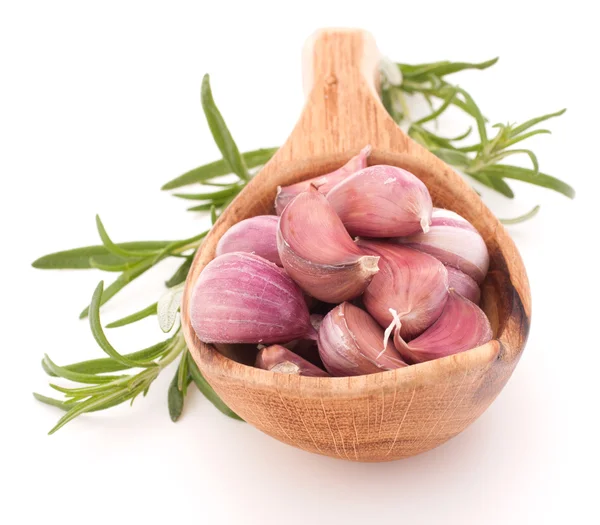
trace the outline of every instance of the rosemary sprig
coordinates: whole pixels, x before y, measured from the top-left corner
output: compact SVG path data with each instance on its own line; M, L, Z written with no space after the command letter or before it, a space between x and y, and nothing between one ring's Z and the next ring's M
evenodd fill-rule
M106 328L115 328L127 325L153 315L157 315L159 327L166 333L172 332L176 324L183 286L195 254L208 232L203 232L191 238L172 241L153 241L114 243L101 220L97 215L96 226L102 244L49 254L35 261L32 266L43 269L97 269L120 274L107 288L102 281L95 290L90 305L82 312L81 317L88 316L93 337L108 357L73 364L62 367L58 366L45 355L41 365L48 375L62 378L80 385L65 387L51 382L50 387L66 396L64 400L33 394L40 401L67 411L50 432L51 434L81 414L105 409L127 401L132 402L141 393L145 396L156 377L170 364L179 358L177 371L168 391L168 408L171 419L175 421L180 417L189 385L194 382L200 392L223 413L235 419L241 419L225 405L203 377L191 358L180 328L176 328L171 337L146 349L122 355L110 343L100 322L100 307L121 291L136 278L169 257L184 258L182 264L166 282L167 292L155 303L110 324ZM175 187L190 180L193 172L196 181L206 182L235 170L239 180L212 194L206 193L200 197L211 212L213 225L217 216L242 189L249 175L243 158L249 159L249 165L253 167L268 160L274 151L260 150L241 156L220 113L214 104L207 76L202 87L202 104L214 137L224 157L224 161L199 168L169 183L166 187ZM105 374L129 369L129 373L115 376Z
M513 179L554 190L573 199L576 193L572 187L560 180L540 172L537 156L529 149L513 146L535 135L551 133L548 129L531 129L543 122L563 114L565 109L528 120L521 124L494 124L490 130L481 110L467 91L445 79L448 75L469 69L486 69L498 62L497 58L481 63L463 63L439 62L419 65L395 64L397 71L391 70L389 62L382 70L382 101L397 124L407 127L409 136L462 173L508 198L514 198L514 192L505 179ZM431 129L430 123L435 121L451 106L457 107L473 119L478 138L473 144L463 145L463 141L471 135L472 127L460 136L451 138L441 136ZM431 114L415 121L411 119L407 97L422 96L431 106ZM524 168L500 162L514 155L527 156L532 168ZM521 222L534 216L540 208L536 207L519 218L502 220L507 223ZM439 101L436 109L434 100ZM495 134L490 136L493 129Z
M81 414L106 409L127 401L132 403L139 394L146 395L154 379L170 364L180 359L167 395L169 415L174 422L181 416L189 386L193 383L205 397L227 416L240 420L220 399L204 378L191 357L180 328L176 326L181 290L196 252L208 231L203 232L191 238L172 241L145 241L114 243L102 222L97 216L96 225L102 244L53 253L37 259L32 266L42 269L95 269L119 274L106 289L101 281L94 293L90 304L80 316L88 317L94 339L107 356L59 367L46 355L41 366L49 376L63 379L76 384L68 387L51 383L52 388L64 395L64 400L33 394L40 401L67 411L50 432L54 432ZM539 172L538 160L533 151L513 146L536 134L549 133L546 129L531 129L539 124L562 114L564 110L530 120L520 125L497 124L490 129L478 106L465 90L447 81L448 75L467 69L486 69L495 63L497 58L480 64L443 62L416 65L398 64L383 69L382 101L396 122L407 127L410 136L462 173L510 198L515 194L504 179L519 180L557 191L571 198L576 194L569 185L549 175ZM213 98L208 76L202 82L201 97L202 106L214 139L223 158L192 170L166 183L162 189L171 190L198 183L214 191L175 195L196 202L191 211L210 211L213 224L257 170L275 154L277 147L240 153ZM157 302L105 326L115 329L156 314L161 329L172 335L150 347L123 355L111 345L100 322L100 308L135 279L164 260L173 257L183 259L180 266L165 283L167 291ZM460 136L449 138L438 135L429 127L451 106L455 106L471 117L478 132L478 140L465 146L463 142L471 133L471 128ZM413 96L422 96L431 106L430 114L416 121L410 120L409 99ZM526 155L532 164L530 169L500 162L513 155ZM515 223L530 219L540 210L537 206L527 214L503 222Z

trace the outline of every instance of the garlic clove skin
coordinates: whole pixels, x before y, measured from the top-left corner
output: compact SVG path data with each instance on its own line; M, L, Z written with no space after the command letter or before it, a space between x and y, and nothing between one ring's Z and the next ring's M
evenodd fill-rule
M489 256L487 248L483 239L477 230L465 219L459 215L449 210L435 208L433 212L430 230L427 234L419 233L406 237L393 240L432 255L448 266L452 266L473 278L478 284L482 282L489 268Z
M280 218L277 236L278 249L282 265L292 279L310 296L329 303L337 303L357 297L365 290L372 278L378 271L378 257L364 254L348 234L341 221L324 196L312 185L307 192L303 192L288 204Z
M361 239L356 242L366 253L380 256L379 266L380 270L374 277L362 297L366 309L382 327L387 327L399 319L402 338L410 339L417 336L432 324L441 314L448 296L448 272L442 263L432 256L407 247L386 242ZM397 319L390 309L397 313Z
M347 229L350 235L380 238L412 235L419 232L427 232L431 223L432 211L432 202L429 192L423 182L411 173L403 169L386 165L376 165L365 168L345 179L328 192L327 198Z
M479 304L481 292L478 284L469 276L457 269L446 265L446 269L448 273L448 285L449 289L453 289L461 295L476 304Z
M490 341L493 337L491 326L484 312L472 302L454 291L450 290L449 297L443 312L437 321L422 334L408 343L396 332L394 339L394 343L399 352L407 361L415 363L427 361L465 351L482 345Z
M262 369L274 372L305 376L320 377L329 377L328 373L282 346L278 345L273 345L260 350L257 356L255 366Z
M316 338L316 332L310 322L309 313L301 290L285 272L273 263L257 255L239 252L222 254L210 262L201 273L196 282L192 291L190 305L190 315L192 327L200 340L206 343L270 343L303 338Z
M391 340L387 341L384 348L384 331L370 315L347 301L337 306L326 315L319 330L318 340L319 352L326 369L332 376L355 376L375 373L407 366L392 344Z
M278 187L277 195L275 201L275 210L277 215L281 215L289 202L300 193L308 190L311 185L315 186L319 192L325 195L338 183L350 175L368 166L367 161L372 149L370 145L366 145L357 155L353 157L343 166L337 170L328 174L313 178L291 185L282 187Z
M229 228L221 238L218 243L216 249L216 256L226 253L239 252L253 253L282 267L277 248L277 242L276 235L279 217L271 215L262 215L253 217L243 220Z

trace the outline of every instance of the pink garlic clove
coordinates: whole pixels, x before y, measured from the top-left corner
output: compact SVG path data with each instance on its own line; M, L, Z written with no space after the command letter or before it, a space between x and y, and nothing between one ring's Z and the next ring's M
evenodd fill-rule
M329 377L328 373L282 346L278 345L272 345L259 351L256 360L256 367L274 372L297 375L317 377Z
M389 339L384 347L384 331L369 314L348 302L344 302L336 307L326 315L319 330L318 340L319 352L326 369L334 376L353 376L369 374L407 366Z
M368 157L371 152L371 146L367 145L357 155L353 157L343 166L337 170L328 174L321 176L312 178L289 186L279 187L275 201L275 210L277 215L281 215L285 207L294 197L303 192L308 190L312 183L321 193L325 195L338 183L350 175L366 167Z
M284 271L273 263L253 254L235 252L221 255L210 262L204 269L195 283L191 296L190 312L191 324L199 339L206 343L269 343L304 338L316 338L316 332L310 322L308 309L301 290Z
M436 208L433 212L430 230L427 234L419 233L406 237L393 240L432 255L448 266L452 266L473 278L477 283L481 283L487 273L489 265L489 256L487 248L483 239L477 230L465 219L459 215L449 210Z
M427 232L431 223L432 203L430 195L425 185L413 174L403 169L385 165L376 165L365 168L345 179L330 190L326 197L339 216L351 235L380 238L410 235L421 231Z
M449 289L453 289L461 295L476 304L479 304L481 291L477 283L469 276L457 269L446 265L446 269L448 273L448 285Z
M276 235L279 218L271 215L262 215L253 217L243 220L229 228L221 238L218 243L216 249L216 256L226 253L239 252L253 253L270 261L282 267L278 252Z
M362 293L378 270L377 262L379 258L375 256L365 255L348 234L339 218L324 197L312 185L307 192L302 193L288 204L280 218L277 239L280 258L285 269L291 278L309 295L326 302L337 303L354 298Z
M409 362L422 362L462 352L482 345L490 341L493 335L489 321L483 311L471 301L451 290L445 308L438 320L422 334L407 344L396 331L394 339L395 345L401 355Z
M448 296L448 273L443 264L430 255L406 247L385 242L360 239L357 243L366 253L380 256L379 266L380 270L374 277L363 295L363 301L367 310L381 326L388 327L399 319L401 336L409 340L421 333L440 316Z

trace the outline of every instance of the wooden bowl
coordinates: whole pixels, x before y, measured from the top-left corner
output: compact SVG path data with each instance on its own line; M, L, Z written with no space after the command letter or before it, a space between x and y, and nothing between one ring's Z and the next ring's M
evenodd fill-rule
M188 277L182 305L182 321L186 340L194 359L207 380L226 403L249 423L278 440L311 452L354 461L385 461L408 457L436 447L459 433L479 417L500 392L517 364L528 335L531 301L527 276L518 251L504 228L465 181L443 162L406 136L388 115L377 94L379 53L371 36L360 30L322 30L312 37L305 48L305 84L308 94L306 106L290 137L273 158L241 193L218 220L196 257ZM190 291L206 264L214 257L216 244L225 231L240 220L256 215L272 213L277 186L291 184L332 170L342 165L367 144L373 145L370 164L388 164L405 168L419 177L428 187L435 205L453 210L468 219L479 231L485 240L491 257L490 271L482 287L482 307L491 321L496 339L480 347L448 357L391 371L364 376L341 378L315 378L278 374L247 366L226 357L197 338L190 324L189 307Z

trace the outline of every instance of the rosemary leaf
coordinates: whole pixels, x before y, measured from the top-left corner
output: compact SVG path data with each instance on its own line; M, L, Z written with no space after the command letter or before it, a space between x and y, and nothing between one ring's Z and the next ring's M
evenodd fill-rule
M89 412L93 410L122 398L124 394L128 394L126 390L117 390L119 391L109 393L83 401L74 405L68 411L49 432L49 435L51 435L78 416L86 412Z
M196 251L186 259L176 271L165 283L165 284L169 289L185 281L187 277L189 271Z
M210 85L209 75L207 73L202 80L201 93L201 103L210 129L214 140L218 147L223 157L233 172L241 179L246 181L250 179L250 174L242 156L241 156L237 146L232 137L223 118L214 101Z
M229 417L243 421L243 419L236 414L223 402L203 376L197 366L189 352L187 354L188 360L189 372L194 382L200 391L216 408Z
M156 264L155 259L148 258L141 260L128 270L121 273L121 275L103 291L101 298L100 305L104 304L125 287L125 286L144 273ZM89 310L89 305L80 314L80 319L87 317Z
M39 269L89 269L93 268L90 262L90 258L94 258L97 263L107 265L115 265L122 264L133 261L139 261L139 258L125 258L115 255L107 250L106 246L100 245L96 245L57 252L42 256L32 263L33 267ZM118 243L116 246L126 251L141 251L153 253L157 250L166 247L171 241L139 241L135 242Z
M187 357L188 350L186 349L182 354L178 367L177 380L177 387L182 393L185 398L188 383L187 381L188 377L191 381L191 377L189 373L189 363Z
M72 372L76 372L88 374L94 374L110 373L133 368L109 357L77 362L60 368ZM126 357L133 360L154 360L169 350L174 341L175 335L173 337L144 349L124 355ZM48 375L53 376L57 375L46 365L45 360L42 360L42 367Z
M33 395L35 399L43 403L48 405L57 407L67 412L73 405L75 401L62 401L42 395L34 392Z
M132 359L120 354L108 341L103 331L100 319L99 309L102 300L103 282L101 281L95 289L90 305L90 327L94 338L103 351L115 360L129 367L140 367L144 368L157 366L153 361L141 361Z
M231 169L229 165L225 160L221 159L212 163L198 167L168 182L162 186L161 190L169 190L196 183L199 183L231 173ZM245 163L248 168L254 168L264 165L274 155L278 148L263 148L241 154Z
M180 417L183 410L184 402L184 395L182 391L178 386L179 368L179 366L168 388L168 408L170 417L173 422L176 422ZM185 353L181 359L185 360Z
M76 382L87 384L95 384L108 383L126 377L122 375L116 376L109 376L78 372L75 372L64 367L57 366L46 354L43 360L46 368L52 372L52 375Z
M184 199L191 200L201 200L222 201L227 198L240 192L244 185L237 184L230 187L226 189L219 191L203 193L193 194L187 194L177 193L173 194L173 196Z
M483 173L500 177L523 181L535 185L556 191L572 199L575 197L575 191L571 186L564 182L549 175L540 172L536 174L530 169L507 165L499 164L487 167L480 172Z
M154 252L127 250L112 242L105 229L99 215L96 215L96 223L97 229L103 244L107 250L117 256L125 258L138 258L147 257L157 252Z
M116 321L114 321L106 325L106 328L115 328L125 326L129 324L133 323L150 316L156 314L157 310L157 303L154 303L139 311L122 318Z
M540 205L536 205L533 209L523 215L508 219L500 219L500 222L507 225L516 224L523 222L532 218L537 215L540 209Z
M419 66L410 66L406 64L398 64L398 65L404 77L411 78L421 76L425 74L433 74L439 77L469 69L475 69L482 70L490 67L496 63L499 59L499 56L490 60L480 63L454 62L444 61L427 64L423 64Z
M524 131L542 122L555 117L563 115L566 111L566 108L565 108L556 112L548 114L535 118L533 118L518 126L514 128L512 128L510 137L514 137L520 134Z

